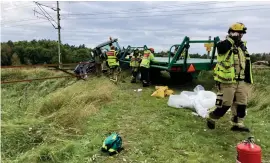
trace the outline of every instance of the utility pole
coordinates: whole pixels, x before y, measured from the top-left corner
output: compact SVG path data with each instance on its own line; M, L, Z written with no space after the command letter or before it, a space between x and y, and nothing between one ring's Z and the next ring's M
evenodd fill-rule
M49 21L55 29L58 29L58 47L59 63L59 68L63 67L62 66L61 49L61 37L60 32L61 28L60 23L60 15L59 10L60 12L59 3L57 0L57 9L56 9L52 7L50 7L46 5L44 5L34 1L34 2L40 10L43 13L37 12L39 11L34 10L34 16L36 12L38 14L40 15L45 17L45 19L49 20ZM57 23L54 19L43 7L43 6L51 9L54 11L57 11ZM57 24L57 27L52 23L53 22ZM42 18L43 17L38 17L38 15L37 16L38 18Z
M59 10L60 12L59 3L57 0L57 20L58 28L57 26L58 32L58 48L59 62L59 68L63 68L62 67L61 63L62 65L61 50L61 46L60 48L61 43L61 39L60 28L61 30L60 21L60 17Z

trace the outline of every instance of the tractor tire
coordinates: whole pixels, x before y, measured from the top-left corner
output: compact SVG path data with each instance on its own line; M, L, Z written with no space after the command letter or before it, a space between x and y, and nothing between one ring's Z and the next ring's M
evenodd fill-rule
M153 68L151 69L150 70L150 80L153 81L158 80L161 76L161 71L162 70Z
M192 82L193 78L191 73L181 72L170 72L170 77L173 83L181 84L185 84L190 83Z

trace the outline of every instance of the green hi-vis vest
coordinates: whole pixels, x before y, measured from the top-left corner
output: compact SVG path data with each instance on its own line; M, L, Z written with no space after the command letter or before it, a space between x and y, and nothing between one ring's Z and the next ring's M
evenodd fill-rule
M141 59L140 58L139 56L135 57L136 56L132 56L130 63L130 66L133 67L139 67L140 65L140 63L139 63Z
M108 64L110 67L115 66L119 66L119 62L117 60L117 55L116 57L117 53L115 50L111 50L106 53L107 57L107 60Z
M150 62L153 61L154 61L154 56L151 52L150 50L146 50L145 49L144 54L142 58L142 60L140 66L141 67L149 68L150 66Z
M250 57L245 57L245 52L239 47L235 47L234 42L232 39L228 38L226 39L231 42L232 46L233 47L224 54L218 54L217 57L217 62L216 66L214 70L214 80L223 83L236 83L237 79L240 80L245 80L245 78L247 74L249 75L250 84L251 83L253 83L251 68L251 67ZM245 74L248 71L244 71L246 70L246 63L250 64L248 67L249 68L248 72L249 73ZM243 43L246 45L246 42Z

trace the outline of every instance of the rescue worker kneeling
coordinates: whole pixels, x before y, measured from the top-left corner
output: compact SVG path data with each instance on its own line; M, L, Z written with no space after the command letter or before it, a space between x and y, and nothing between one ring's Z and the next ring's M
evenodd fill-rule
M145 50L143 55L142 60L140 64L141 77L142 79L143 87L146 87L150 85L150 66L151 60L153 63L155 56L154 58L153 52L154 54L154 49L152 48L148 49L150 50Z
M120 73L119 61L117 59L117 52L115 50L114 46L111 46L111 50L106 53L107 55L107 62L109 66L110 70L110 80L115 81L113 82L117 82L118 80L118 78L117 78Z
M141 57L139 53L139 50L137 49L135 50L134 51L134 52L130 62L130 66L132 69L132 78L131 83L136 83L136 79L139 71L140 61L141 63Z
M207 119L207 124L208 128L213 129L215 128L215 121L219 119L224 116L228 109L234 105L236 106L236 114L232 114L234 115L231 120L233 125L231 130L236 131L242 131L249 132L249 128L245 127L243 123L243 120L246 115L247 102L249 87L253 82L250 58L249 54L247 50L246 45L247 44L240 40L245 33L247 29L244 24L240 23L235 23L229 28L228 35L225 40L218 43L217 46L218 55L217 58L217 64L214 71L215 72L214 79L217 83L218 91L215 110L210 112Z

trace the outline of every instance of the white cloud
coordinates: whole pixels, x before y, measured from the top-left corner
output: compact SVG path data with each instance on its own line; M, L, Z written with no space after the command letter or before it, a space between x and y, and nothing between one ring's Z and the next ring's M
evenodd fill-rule
M75 45L84 44L90 47L96 46L102 42L107 40L110 36L118 38L120 46L125 46L129 45L136 46L141 46L145 44L154 48L158 51L163 50L168 50L174 44L180 44L185 36L195 39L208 39L208 36L219 36L222 40L226 36L229 26L233 23L239 21L243 22L248 28L247 35L243 36L248 43L248 48L250 52L270 52L270 35L269 31L270 27L270 19L269 14L270 6L270 2L221 2L201 2L197 1L189 2L185 1L169 2L146 1L136 2L96 2L92 1L86 2L66 2L60 1L61 26L63 30L61 32L62 43L75 44ZM40 38L57 40L57 31L52 26L49 21L42 19L37 19L34 15L33 9L39 10L33 2L11 2L13 3L4 2L1 6L1 41L6 41L11 40L15 41L22 40L30 40ZM191 52L205 53L205 49L202 44L191 44ZM56 12L44 7L49 14L56 20ZM39 2L52 7L56 7L56 2ZM269 9L251 10L258 8L268 8ZM31 21L21 21L31 19Z

